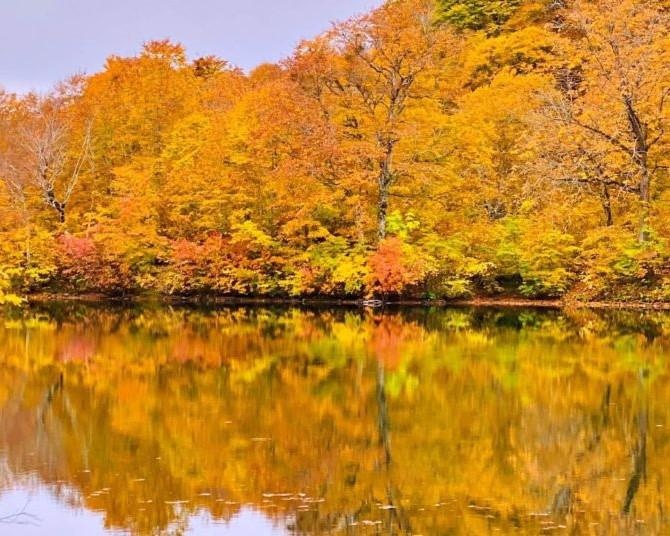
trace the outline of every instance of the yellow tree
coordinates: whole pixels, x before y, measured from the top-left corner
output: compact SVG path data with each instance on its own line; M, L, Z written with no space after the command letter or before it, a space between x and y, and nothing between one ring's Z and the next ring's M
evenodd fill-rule
M431 0L397 0L388 3L367 15L339 24L317 41L303 44L295 59L297 65L309 63L309 56L317 55L318 74L312 70L302 80L310 94L318 99L329 119L337 124L343 140L360 151L359 180L375 186L376 234L380 241L387 235L387 219L392 188L402 179L412 175L412 169L422 159L411 141L419 129L419 120L414 112L417 108L430 109L430 100L440 98L436 86L447 56L452 54L456 41L444 26L435 25L434 4Z
M184 110L184 116L175 121L164 137L164 144L157 167L162 175L161 182L162 203L161 210L161 231L172 239L184 237L191 238L209 231L221 231L225 229L228 216L225 203L227 190L230 186L226 180L228 170L224 163L229 156L225 151L222 132L226 127L228 115L248 90L247 78L238 70L229 67L226 62L210 57L195 59L192 65L195 76L193 91L197 91L199 103L192 110Z
M561 82L561 95L551 100L548 110L561 127L561 140L573 149L567 165L573 167L575 173L572 178L575 183L598 184L607 211L608 188L635 193L639 201L639 242L648 240L650 207L659 174L668 164L668 123L670 119L670 15L667 2L655 0L576 0L568 6L562 28L567 36L571 37L573 48L567 52L577 57L563 74ZM583 164L575 167L569 160L579 159ZM611 222L611 214L607 214L607 222Z
M95 117L93 125L96 177L86 192L87 204L82 219L83 232L94 239L99 248L107 252L106 263L119 264L125 280L133 280L130 274L135 274L135 281L139 286L152 287L157 269L167 254L167 241L164 234L171 230L168 224L173 188L167 177L192 157L197 148L189 137L197 134L204 123L199 118L205 100L214 108L223 100L213 90L218 74L226 65L215 58L202 58L193 63L188 61L183 46L167 41L147 42L138 56L129 58L109 57L104 70L91 78L86 86L81 107L91 109ZM180 174L180 184L189 184L191 177L187 174ZM205 89L213 91L204 100Z

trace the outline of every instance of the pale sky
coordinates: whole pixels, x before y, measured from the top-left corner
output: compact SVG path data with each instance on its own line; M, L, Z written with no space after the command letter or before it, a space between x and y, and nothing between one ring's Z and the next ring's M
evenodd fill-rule
M331 22L364 12L379 4L381 0L0 0L0 85L9 91L22 92L32 90L45 91L58 81L78 72L92 73L100 69L109 55L135 55L145 41L168 38L184 44L190 57L212 54L219 56L247 70L265 61L275 61L287 56L301 39L311 37L328 28Z

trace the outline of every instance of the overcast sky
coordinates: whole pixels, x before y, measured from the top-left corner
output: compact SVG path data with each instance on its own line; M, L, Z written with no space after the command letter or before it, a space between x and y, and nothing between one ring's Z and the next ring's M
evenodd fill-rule
M0 85L9 91L47 90L56 82L78 72L92 73L100 69L108 55L135 55L144 41L168 38L185 44L190 57L215 54L247 70L265 61L275 61L289 54L300 39L312 37L329 27L330 23L363 12L378 4L380 0L0 0Z

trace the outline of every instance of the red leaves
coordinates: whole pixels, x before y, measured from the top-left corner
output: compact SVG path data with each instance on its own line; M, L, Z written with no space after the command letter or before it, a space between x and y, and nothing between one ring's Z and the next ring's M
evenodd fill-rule
M88 259L96 255L96 247L94 242L91 238L85 237L81 238L68 234L64 234L59 237L59 244L62 256L74 261L79 261Z
M90 237L78 237L66 233L58 237L58 248L57 263L61 282L66 288L78 291L92 291L109 292L124 289L130 284L124 275L125 271L120 269L118 263L105 257L104 253L97 243Z
M59 251L58 260L61 275L76 287L84 286L96 279L95 275L100 268L101 259L98 253L95 243L91 238L85 237L76 237L67 233L62 235L58 239L58 247Z
M425 270L420 259L414 253L400 238L392 237L384 240L380 243L376 251L369 259L372 274L371 291L383 294L399 294L420 282L425 274Z

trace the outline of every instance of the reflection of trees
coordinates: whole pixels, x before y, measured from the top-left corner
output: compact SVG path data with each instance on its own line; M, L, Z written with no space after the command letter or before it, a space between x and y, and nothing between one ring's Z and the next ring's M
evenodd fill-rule
M145 533L187 522L188 516L202 509L227 520L244 504L254 504L275 519L290 519L295 533L358 532L372 523L384 534L480 533L495 528L536 532L548 522L570 525L577 533L598 522L604 533L622 531L641 519L652 532L663 526L665 458L670 452L664 429L650 424L666 424L668 397L666 350L664 314L643 318L644 333L631 329L638 316L467 310L442 311L410 310L388 315L367 315L354 310L224 309L216 312L191 309L141 309L60 311L55 322L47 311L10 321L0 331L0 376L0 445L14 471L34 470L56 489L60 481L79 491L86 507L104 511L108 525Z
M622 513L628 515L631 511L631 507L634 500L635 496L639 490L642 479L646 478L647 464L647 442L648 420L648 406L646 390L644 385L646 373L646 370L641 370L640 375L641 390L640 400L637 404L638 408L635 420L636 424L637 432L632 449L633 466L632 473L629 480L622 508Z
M27 502L22 508L12 513L0 517L0 525L30 525L39 526L39 517L25 510L29 504Z

